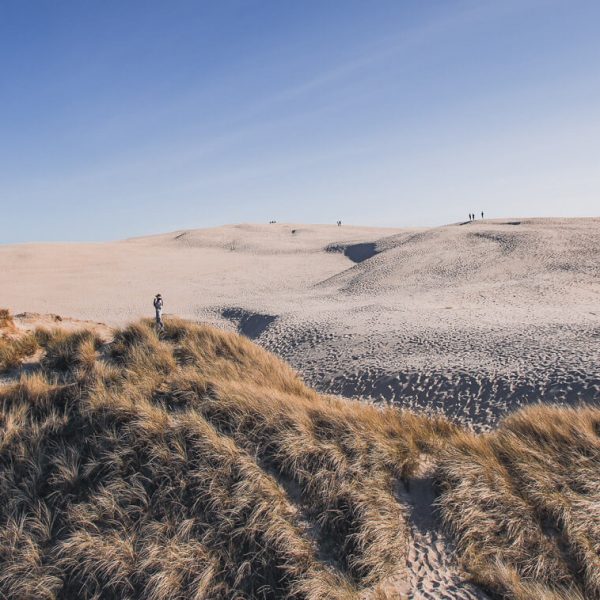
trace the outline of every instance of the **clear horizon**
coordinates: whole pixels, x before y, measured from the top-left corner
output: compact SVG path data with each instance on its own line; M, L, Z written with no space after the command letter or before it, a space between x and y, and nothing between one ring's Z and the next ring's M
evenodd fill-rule
M600 212L600 38L597 34L600 4L589 1L428 2L258 2L246 0L216 2L40 2L7 1L0 6L0 209L0 243L36 241L101 241L244 222L344 223L369 226L432 226L464 220L469 212L495 217L544 216L597 216Z

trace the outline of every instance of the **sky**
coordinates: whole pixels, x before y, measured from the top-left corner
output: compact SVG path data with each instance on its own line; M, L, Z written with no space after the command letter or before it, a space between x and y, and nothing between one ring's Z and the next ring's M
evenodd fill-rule
M467 213L485 211L486 217L545 216L598 216L600 207L600 2L572 0L217 0L209 1L163 0L0 0L0 243L35 241L98 241L239 222L342 223L381 226L435 226L467 219Z

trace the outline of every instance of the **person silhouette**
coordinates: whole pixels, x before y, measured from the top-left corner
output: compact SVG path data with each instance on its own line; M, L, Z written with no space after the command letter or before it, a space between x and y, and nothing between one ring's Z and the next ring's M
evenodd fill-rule
M482 210L481 215L482 220L484 217L484 213Z
M156 319L156 324L158 328L162 330L164 326L162 319L163 301L161 294L160 293L155 296L153 303L155 309Z

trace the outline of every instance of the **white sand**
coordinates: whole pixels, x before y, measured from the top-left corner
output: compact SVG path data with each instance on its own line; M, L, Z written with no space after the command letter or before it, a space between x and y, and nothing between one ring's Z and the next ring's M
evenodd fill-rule
M53 313L115 325L153 314L152 301L155 292L163 293L166 313L238 329L287 360L317 389L430 411L440 411L478 429L489 429L504 414L527 403L541 401L600 402L600 219L506 219L453 225L431 229L385 229L319 225L244 225L180 232L119 242L95 244L29 244L0 246L0 306L19 312ZM399 491L399 500L406 503L413 522L413 546L407 566L413 598L482 598L486 596L465 582L432 511L430 481L426 475L409 490ZM401 587L390 581L391 598L402 596ZM37 317L19 319L21 326L35 322ZM400 573L397 582L406 581L406 573Z

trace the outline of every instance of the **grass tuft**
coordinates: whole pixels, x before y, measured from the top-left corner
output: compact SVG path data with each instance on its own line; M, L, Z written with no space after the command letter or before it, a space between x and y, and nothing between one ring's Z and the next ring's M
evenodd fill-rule
M11 314L9 310L2 308L0 311L0 329L10 329L14 328L14 321Z
M22 364L24 360L34 355L38 349L38 345L34 334L26 334L20 337L0 337L0 372L18 368Z

